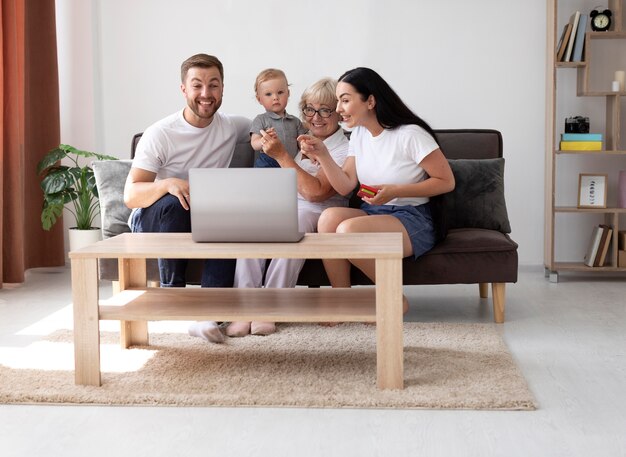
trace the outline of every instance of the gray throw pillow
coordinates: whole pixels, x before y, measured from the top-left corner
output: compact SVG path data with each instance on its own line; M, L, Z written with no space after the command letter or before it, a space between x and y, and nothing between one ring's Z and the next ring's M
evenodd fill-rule
M123 200L124 186L132 164L132 160L111 160L109 161L94 161L92 164L99 196L103 238L105 239L126 232L130 232L128 221L131 211L125 204Z
M504 157L494 159L465 159L449 160L456 182L456 188L451 192L444 195L444 199L447 227L451 229L458 228L481 228L495 230L505 233L510 233L511 231L504 195Z

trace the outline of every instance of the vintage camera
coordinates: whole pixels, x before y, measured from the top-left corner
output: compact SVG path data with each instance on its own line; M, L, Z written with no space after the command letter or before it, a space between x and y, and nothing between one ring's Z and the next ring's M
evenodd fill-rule
M574 117L570 117L565 119L565 133L589 133L590 124L589 121L589 117L576 116Z

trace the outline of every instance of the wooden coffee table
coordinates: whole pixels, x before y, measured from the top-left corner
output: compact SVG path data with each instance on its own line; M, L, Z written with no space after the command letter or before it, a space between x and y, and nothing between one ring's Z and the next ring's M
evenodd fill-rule
M377 384L380 389L403 389L402 240L400 233L326 234L307 234L299 243L194 243L188 233L126 233L70 252L74 319L75 383L82 385L101 386L99 320L122 320L121 345L148 344L147 321L160 320L269 321L278 322L376 322L377 352ZM348 289L328 288L250 289L224 288L146 288L146 261L150 258L265 258L374 259L376 267L376 287L357 287ZM117 258L119 263L120 292L108 300L99 302L97 262L99 258Z

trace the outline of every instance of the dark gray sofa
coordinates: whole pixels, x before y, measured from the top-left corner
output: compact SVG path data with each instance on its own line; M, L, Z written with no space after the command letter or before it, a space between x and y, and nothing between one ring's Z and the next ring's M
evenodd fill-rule
M509 236L510 230L504 197L502 142L501 134L496 130L468 129L464 130L436 130L437 138L443 152L449 160L456 179L456 187L454 191L439 198L437 205L439 209L436 219L446 236L430 251L418 259L406 258L403 263L403 285L448 284L479 284L480 297L487 297L488 284L492 284L494 320L499 323L504 321L505 296L505 283L516 283L518 266L517 245ZM95 161L93 166L100 197L103 238L129 231L127 220L130 212L123 203L123 186L131 165L131 160ZM321 260L307 260L298 280L299 285L313 287L329 285ZM248 142L237 145L231 167L249 167L253 165L254 153ZM99 279L117 281L117 263L104 258L99 265ZM189 283L197 283L199 276L199 262L190 262L188 270ZM351 281L356 285L372 284L368 278L354 267ZM155 260L148 263L148 279L158 282L158 271ZM136 135L131 146L132 153L140 135ZM358 205L358 199L352 199L351 204Z

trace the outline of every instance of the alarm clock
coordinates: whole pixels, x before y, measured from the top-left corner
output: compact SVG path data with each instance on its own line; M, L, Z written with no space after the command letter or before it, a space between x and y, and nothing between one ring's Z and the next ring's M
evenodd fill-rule
M601 12L595 9L590 12L591 23L591 29L594 31L605 31L609 30L611 24L611 20L612 12L608 9L606 9Z

